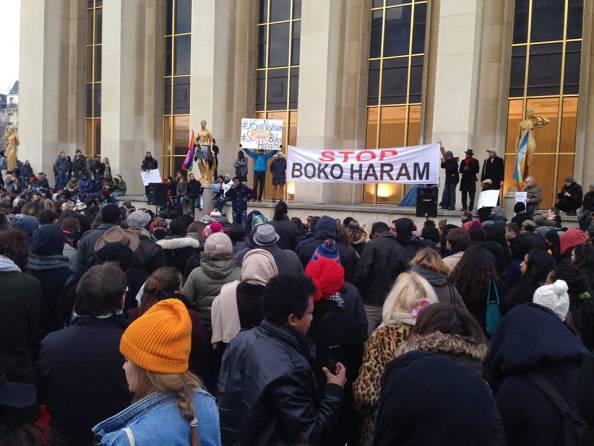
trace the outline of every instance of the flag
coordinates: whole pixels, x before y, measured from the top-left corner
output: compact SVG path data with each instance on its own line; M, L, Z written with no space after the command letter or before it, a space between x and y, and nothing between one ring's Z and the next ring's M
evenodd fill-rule
M519 190L519 186L522 186L524 182L523 175L525 166L529 136L529 132L526 130L525 134L520 141L516 157L516 166L513 178L516 182L516 186Z
M182 170L190 172L192 171L194 154L195 149L195 145L194 141L195 135L193 130L191 130L190 138L189 140L188 149L186 157L182 166Z

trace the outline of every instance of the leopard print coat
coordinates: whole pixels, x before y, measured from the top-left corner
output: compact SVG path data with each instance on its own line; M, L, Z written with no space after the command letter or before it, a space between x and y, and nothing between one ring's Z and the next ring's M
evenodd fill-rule
M355 408L362 416L360 439L359 445L363 446L371 443L372 436L374 429L374 422L381 391L381 382L386 364L394 359L397 348L408 336L413 326L400 323L379 326L372 334L366 344L362 364L357 378L353 384L353 395Z

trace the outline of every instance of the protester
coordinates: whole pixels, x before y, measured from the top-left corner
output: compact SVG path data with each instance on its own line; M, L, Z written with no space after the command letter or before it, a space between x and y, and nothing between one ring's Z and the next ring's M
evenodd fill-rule
M76 149L74 158L72 162L72 170L73 176L80 177L83 172L87 169L87 165L86 158L82 153L81 149Z
M123 369L124 359L118 347L126 323L121 315L126 287L126 277L118 267L109 263L90 268L81 278L77 286L77 298L74 309L75 317L70 326L49 334L43 341L37 366L38 388L41 403L46 404L51 414L52 425L64 435L68 445L91 444L93 439L91 429L95 424L125 408L131 402Z
M30 275L23 272L27 267L28 253L26 236L22 231L14 230L0 231L0 302L2 310L0 314L0 367L4 372L7 380L23 383L34 383L33 351L38 329L42 305L42 291L39 281Z
M150 171L158 168L158 161L152 157L152 153L149 151L147 151L143 160L141 164L141 168L142 172L150 172ZM145 188L145 194L148 198L148 185L146 185Z
M358 322L353 312L348 310L348 303L344 295L344 269L337 261L322 257L308 263L304 274L311 278L316 287L313 320L307 336L316 343L316 373L319 384L323 388L325 384L325 378L321 368L326 367L331 369L339 362L345 366L347 371L347 382L344 389L344 397L340 417L332 439L326 444L342 446L346 443L355 445L357 438L357 416L354 411L353 404L352 384L356 378L362 361L364 343L367 337L367 332Z
M256 328L243 332L231 342L224 355L218 385L218 402L221 418L221 428L223 444L234 444L240 441L243 445L279 444L325 444L332 434L343 398L343 388L346 382L346 369L341 363L337 364L335 375L327 368L323 369L327 382L324 393L319 390L312 371L309 343L306 336L311 324L314 308L313 297L317 290L311 280L302 276L280 275L268 282L262 301L263 322Z
M409 445L440 446L444 444L459 445L471 445L500 446L505 444L499 418L492 395L488 387L476 372L441 355L418 351L398 357L387 366L379 405L374 446Z
M383 322L372 334L366 344L362 364L358 376L353 385L353 391L355 407L363 417L362 427L359 437L359 444L370 444L374 430L374 422L381 389L381 382L386 364L393 359L397 348L408 336L412 328L415 324L418 313L424 306L437 303L438 299L430 284L416 273L401 273L383 305L382 314Z
M445 171L445 182L440 207L441 209L450 210L455 210L456 200L456 186L460 180L459 173L458 159L454 157L452 151L445 151L442 146L442 157L441 166Z
M256 152L249 149L244 149L245 154L246 154L254 160L254 168L253 187L254 193L257 193L257 198L258 202L261 202L265 186L265 181L267 169L267 161L275 155L279 151L275 150L266 151L264 150L259 150Z
M564 182L564 184L561 190L557 195L558 200L555 205L555 207L569 215L575 215L582 204L583 194L581 186L575 182L574 178L570 176L566 176Z
M527 194L526 208L528 215L532 216L538 208L542 201L542 191L541 187L537 184L533 176L527 176L524 181L524 190Z
M247 209L247 202L255 197L255 192L244 184L240 178L236 176L233 179L233 186L229 189L225 195L225 201L231 201L232 205L233 223L244 226L244 228L248 226Z
M466 157L461 161L460 166L461 181L460 182L460 190L462 193L462 210L464 211L468 210L473 211L476 191L476 187L477 175L479 171L479 162L473 156L474 154L472 149L465 150ZM468 196L470 200L468 203Z
M470 245L470 239L466 231L459 229L452 229L447 232L446 241L446 249L451 253L449 256L442 258L447 267L452 271L460 261L466 250Z
M576 331L584 345L592 352L594 349L594 301L593 292L589 284L586 276L578 269L569 265L559 265L550 276L550 281L562 280L567 283L570 302L568 325Z
M561 259L569 259L571 256L572 250L578 246L585 244L588 241L584 232L578 229L569 229L559 235L560 247L560 253Z
M451 273L451 279L453 284L462 296L467 309L479 323L481 327L488 335L492 335L497 327L502 311L502 285L496 270L494 257L486 250L478 246L470 246ZM497 316L492 316L493 312Z
M201 183L195 178L194 174L190 173L188 178L188 182L186 187L186 191L187 199L190 205L190 210L193 216L195 216L195 209L197 208L202 209L201 203L202 187Z
M59 226L52 224L48 224L39 227L33 235L32 243L28 261L28 270L39 281L42 291L42 300L41 315L39 326L41 338L52 331L62 328L65 322L65 316L62 312L62 299L66 284L72 274L69 261L63 254L65 238Z
M407 270L409 258L407 253L397 240L396 235L389 231L389 227L384 223L376 223L374 230L375 238L366 244L358 264L355 278L355 282L362 296L368 321L368 334L372 333L381 321L382 307L386 298L399 274Z
M135 233L139 239L138 247L134 252L134 256L142 267L149 274L157 269L166 265L166 260L162 248L154 241L148 229L152 217L145 210L135 210L128 215L125 221L129 229Z
M447 303L463 307L465 306L462 297L452 283L449 277L450 270L436 251L430 248L424 248L418 252L410 262L411 266L411 271L416 272L430 283L437 296L440 303Z
M53 168L55 179L55 190L61 190L65 187L69 180L69 173L71 170L71 163L66 156L65 152L62 150L54 163Z
M241 149L238 153L237 157L234 162L235 176L239 178L241 182L247 182L248 165L248 161L245 157L244 153Z
M170 235L156 242L163 250L167 266L175 267L182 275L186 270L186 264L192 255L197 253L201 243L193 238L187 236L187 227L186 220L182 217L176 217L170 224Z
M497 156L497 152L495 148L490 148L486 149L488 157L483 163L480 179L482 190L498 190L503 186L504 174L504 163L502 158Z
M278 246L283 249L295 250L300 238L300 234L299 229L293 221L289 220L288 213L288 207L285 201L280 200L275 206L273 220L271 223L279 237Z
M182 293L190 299L193 306L197 311L207 331L210 331L211 323L211 307L214 299L220 292L222 287L226 284L240 279L241 269L237 266L231 240L225 233L218 232L211 235L206 239L200 261L200 266L194 269L189 275L183 286Z
M351 283L355 283L355 276L358 260L356 251L350 246L339 241L336 220L328 216L323 216L317 221L312 235L306 238L300 242L295 251L299 257L304 268L311 259L319 245L323 244L327 240L334 240L340 256L340 260L345 270L345 279Z
M94 251L97 240L109 229L119 224L121 220L121 217L119 209L116 205L107 205L101 209L101 224L95 229L83 234L78 244L78 260L79 264L78 271L84 272L88 263L89 262Z
M526 206L524 202L517 202L514 206L514 216L511 220L512 222L517 224L521 227L525 220L530 220L530 216L527 211Z
M124 367L130 391L134 393L135 402L125 410L98 424L93 429L98 445L129 444L161 445L174 443L209 446L221 444L218 415L214 399L203 388L199 378L189 371L189 360L192 324L188 311L182 302L177 299L165 299L155 304L125 330L120 343L120 350L126 360Z
M534 303L547 308L555 313L561 320L565 322L569 311L570 303L570 299L568 293L568 284L563 280L555 280L554 283L542 285L534 292L533 301Z
M286 176L287 162L282 152L278 151L274 157L270 165L270 171L272 175L273 195L272 201L276 202L277 193L280 199L284 198L282 196L286 182Z
M64 247L62 255L68 259L70 270L74 273L78 273L78 253L77 246L79 237L80 239L81 228L79 220L74 217L65 217L61 223L61 229L65 239Z
M262 224L258 224L252 232L248 236L246 240L247 247L237 253L237 261L238 265L242 265L245 255L249 253L251 249L263 249L271 253L274 259L280 273L297 274L303 274L303 267L298 256L294 251L287 249L281 249L278 245L280 238L271 224L266 223ZM332 244L334 251L338 254L333 240L327 241ZM254 219L255 223L260 219Z
M498 408L502 418L508 445L532 444L546 446L554 446L577 443L567 443L567 429L575 429L574 423L560 412L556 401L563 399L568 406L576 408L576 391L580 364L589 352L565 325L555 313L541 306L533 304L525 304L515 308L507 314L491 342L486 364L487 377L495 394Z

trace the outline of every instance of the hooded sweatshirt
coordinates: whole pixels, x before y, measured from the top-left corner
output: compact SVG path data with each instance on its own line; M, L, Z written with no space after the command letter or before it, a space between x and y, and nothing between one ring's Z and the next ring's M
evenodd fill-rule
M447 275L413 264L411 270L419 274L429 282L433 288L438 298L440 303L448 303L460 306L464 308L466 307L461 296L456 288L449 280Z

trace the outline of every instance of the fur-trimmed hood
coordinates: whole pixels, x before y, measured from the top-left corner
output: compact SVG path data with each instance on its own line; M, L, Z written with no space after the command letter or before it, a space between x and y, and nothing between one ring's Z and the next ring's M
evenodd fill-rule
M196 239L189 237L178 237L176 238L172 238L160 240L156 242L163 250L171 250L187 248L188 247L196 249L200 247L200 243Z
M461 336L452 334L445 334L437 331L425 336L420 336L413 334L403 343L398 348L395 355L397 357L409 352L420 350L421 351L454 355L463 355L481 362L485 359L487 352L487 344L478 344Z

